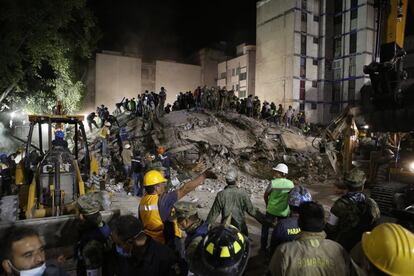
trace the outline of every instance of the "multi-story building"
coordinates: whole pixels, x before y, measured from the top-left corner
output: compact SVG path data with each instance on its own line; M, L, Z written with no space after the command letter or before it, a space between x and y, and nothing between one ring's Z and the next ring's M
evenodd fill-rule
M257 2L256 73L256 95L263 99L287 106L292 105L295 109L304 110L310 122L319 123L327 122L345 106L349 104L354 104L359 98L359 90L369 78L363 74L363 65L368 64L372 61L375 37L375 11L373 5L373 0L298 0L294 1L274 0L265 0Z
M221 88L225 87L227 90L231 90L235 91L235 95L241 98L247 97L249 94L255 95L255 58L256 60L255 45L250 45L242 44L237 46L236 53L237 57L225 61L218 64L217 86Z

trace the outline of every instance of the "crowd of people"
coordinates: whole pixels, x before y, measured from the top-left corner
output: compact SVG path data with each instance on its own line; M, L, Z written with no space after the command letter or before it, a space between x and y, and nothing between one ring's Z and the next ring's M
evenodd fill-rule
M166 90L162 88L159 94L146 92L131 100L123 99L112 116L104 105L99 107L96 113L91 113L87 119L90 128L98 128L102 156L110 158L113 172L128 182L131 178L133 195L140 198L135 214L116 217L108 222L104 221L101 214L103 207L91 191L77 199L79 214L78 240L73 247L74 256L63 256L60 261L72 257L76 260L77 275L239 275L248 274L254 241L249 235L246 213L257 221L262 228L258 253L261 257L266 275L414 275L414 234L400 225L392 223L379 223L380 213L377 203L363 192L366 179L364 171L354 168L344 176L344 185L347 189L326 214L324 208L305 187L296 184L289 179L289 167L283 163L275 164L272 177L263 195L266 210L261 210L252 202L248 193L237 185L239 178L238 171L233 169L221 173L225 174L226 187L217 194L205 220L199 215L196 203L183 201L183 197L204 183L206 179L217 180L217 173L201 164L201 173L190 181L178 186L172 185L171 173L172 159L171 153L161 145L153 153L140 151L131 140L125 139L122 127L114 134L113 127L120 112L128 111L131 116L142 116L148 120L153 116L162 116L170 111L170 107L165 106ZM6 275L68 275L58 262L47 260L45 251L47 247L39 233L31 228L11 226L0 240L1 266ZM274 120L277 124L295 125L292 106L284 113L282 105L264 103L260 111L260 101L252 96L239 100L230 92L198 87L195 92L180 93L171 110L203 108L221 110L233 109L248 116ZM97 191L102 189L102 175L94 173L86 184L88 190ZM110 142L113 135L117 136L119 151L115 153ZM95 122L95 117L100 117L100 126ZM5 156L0 156L2 163Z

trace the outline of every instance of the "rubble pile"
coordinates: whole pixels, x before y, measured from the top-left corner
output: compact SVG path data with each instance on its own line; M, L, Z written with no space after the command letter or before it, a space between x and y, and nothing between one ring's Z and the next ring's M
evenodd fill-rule
M162 145L172 154L173 164L171 171L171 184L176 187L192 178L198 173L195 169L202 160L217 173L219 177L216 181L207 180L196 191L208 194L201 200L198 193L194 193L187 198L192 202L197 202L200 208L208 206L218 192L225 187L225 173L232 168L239 171L238 185L244 188L251 194L263 194L272 176L272 168L281 161L289 165L289 176L295 183L305 185L320 184L336 177L327 157L321 154L313 145L314 137L305 137L299 129L287 128L262 120L258 120L231 112L190 112L182 110L171 112L156 120L152 130L146 130L143 120L135 117L131 118L126 112L117 117L121 127L113 126L111 138L112 152L118 153L119 147L118 134L123 132L128 134L121 139L123 143L131 143L135 149L140 150L142 156L148 153L153 154L156 147ZM117 154L102 158L99 154L99 139L95 135L90 142L93 152L102 166L103 174L108 172L105 188L108 192L127 195L132 189L130 181L122 178L122 161Z

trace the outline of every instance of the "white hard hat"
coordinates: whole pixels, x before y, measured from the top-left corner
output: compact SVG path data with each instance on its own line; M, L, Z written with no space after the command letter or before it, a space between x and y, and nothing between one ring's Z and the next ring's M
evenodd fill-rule
M280 172L284 174L288 174L288 167L287 165L283 163L279 163L276 167L272 168L274 170Z
M228 171L225 178L226 178L226 181L231 182L233 182L237 180L238 174L236 170L232 169Z
M129 144L125 144L124 148L127 149L128 149L132 146Z
M111 123L109 122L105 122L105 126L110 127L111 125Z

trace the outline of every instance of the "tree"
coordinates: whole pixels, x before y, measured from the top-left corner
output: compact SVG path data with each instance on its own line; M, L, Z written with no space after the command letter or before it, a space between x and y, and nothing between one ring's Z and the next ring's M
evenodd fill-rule
M82 79L85 75L87 62L95 49L100 33L96 25L96 20L92 14L86 7L85 0L2 0L0 12L0 104L9 103L21 105L25 110L36 113L49 112L57 100L62 100L66 110L71 112L78 111L85 89Z

